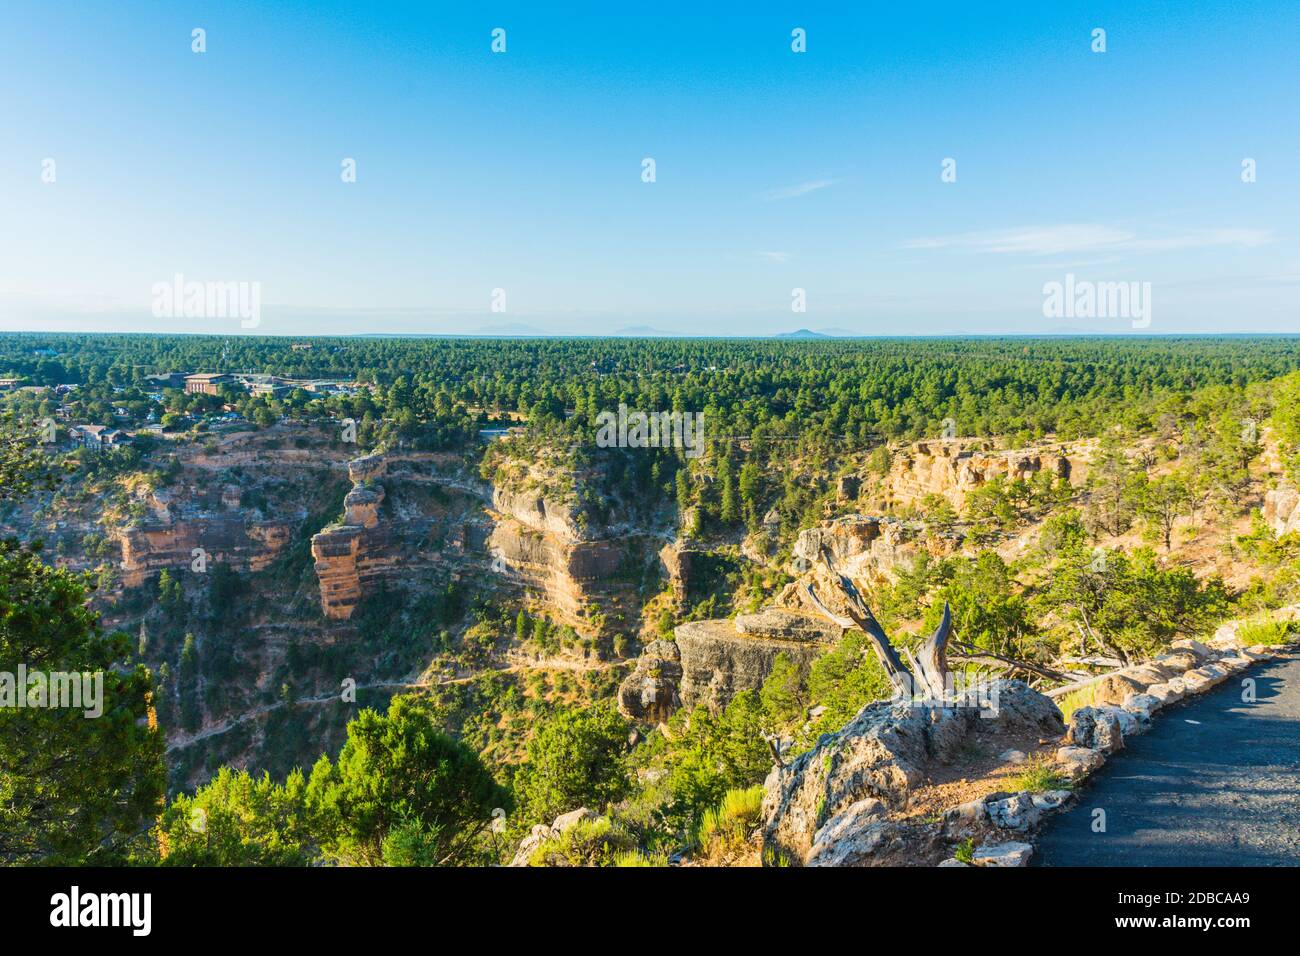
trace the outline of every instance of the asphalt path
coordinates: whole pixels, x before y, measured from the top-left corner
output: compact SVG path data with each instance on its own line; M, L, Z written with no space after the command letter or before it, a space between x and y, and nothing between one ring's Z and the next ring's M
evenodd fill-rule
M1159 711L1148 733L1133 737L1082 785L1077 804L1046 822L1037 838L1033 866L1300 866L1300 654L1293 648L1283 656L1232 675L1216 688ZM1245 679L1254 680L1254 702L1243 701ZM1097 810L1104 810L1104 832L1096 832Z

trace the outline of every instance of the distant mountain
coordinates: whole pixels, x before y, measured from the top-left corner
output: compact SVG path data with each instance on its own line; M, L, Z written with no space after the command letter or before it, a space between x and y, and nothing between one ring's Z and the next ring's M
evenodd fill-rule
M793 332L779 333L775 337L781 339L822 339L831 337L823 333L817 332L804 328Z
M675 333L643 325L641 326L632 326L621 328L611 334L616 337L680 337L680 333Z
M522 336L532 337L543 336L550 334L531 326L520 323L505 323L497 325L481 327L469 332L469 336L505 336L509 337Z

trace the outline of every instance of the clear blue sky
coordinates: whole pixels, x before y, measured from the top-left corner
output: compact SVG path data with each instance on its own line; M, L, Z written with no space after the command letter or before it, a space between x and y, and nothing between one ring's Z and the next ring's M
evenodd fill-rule
M0 328L241 332L237 319L154 319L151 287L177 273L194 280L260 282L265 305L259 333L460 332L521 326L552 333L608 334L632 325L693 334L768 334L805 326L872 334L1130 329L1127 320L1044 319L1042 283L1073 273L1082 280L1151 282L1154 331L1300 331L1300 3L1290 0L761 5L735 4L730 14L702 14L705 4L658 2L618 15L591 4L538 13L539 4L189 3L4 2L0 26ZM808 313L791 313L792 288L806 288ZM807 29L807 53L790 51L792 28ZM506 314L489 312L492 289L506 289ZM957 182L939 181L943 158L957 159ZM206 29L207 53L191 53L192 28ZM1107 53L1091 52L1092 28L1107 30ZM343 158L356 158L358 182L340 181ZM1241 183L1242 159L1257 160L1257 183ZM507 53L490 52L494 27L506 29ZM658 181L642 183L642 158L654 157ZM41 182L44 159L55 159L56 182Z

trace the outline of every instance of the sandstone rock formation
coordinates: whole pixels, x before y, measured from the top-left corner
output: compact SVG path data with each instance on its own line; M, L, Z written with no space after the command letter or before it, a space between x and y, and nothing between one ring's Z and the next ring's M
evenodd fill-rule
M679 692L682 705L690 709L701 703L715 709L725 707L737 693L758 688L769 673L778 655L784 653L800 668L806 668L842 635L842 630L808 615L777 609L750 615L738 615L736 619L689 622L676 627L675 638L679 650L682 674Z
M1028 479L1042 470L1080 485L1086 478L1090 449L1086 443L1056 443L1035 447L1002 451L994 450L987 440L962 438L919 442L895 452L884 485L885 496L895 504L910 505L919 504L927 495L938 494L959 511L964 507L966 493L999 475L1011 480Z
M179 520L149 520L140 525L122 529L115 534L121 549L122 584L127 587L138 587L153 573L165 568L187 568L191 566L197 549L203 549L208 563L222 563L242 571L259 571L275 559L291 538L292 526L286 521L261 521L248 514L238 513Z
M1300 531L1300 489L1286 487L1268 490L1265 494L1263 509L1264 519L1274 534L1279 536Z
M381 578L409 572L448 561L449 556L459 563L477 524L484 523L476 489L436 473L432 454L413 452L401 454L364 456L348 462L348 474L354 485L344 499L343 519L313 536L311 548L320 587L322 610L328 619L349 620L360 601L375 591Z
M625 715L634 719L661 722L680 706L692 708L702 703L712 709L724 708L737 693L759 688L782 652L798 667L807 668L813 660L840 639L843 629L806 613L780 608L769 608L756 613L739 615L735 618L688 622L676 627L673 641L654 641L646 646L633 671L619 687L619 707Z
M620 685L617 696L619 711L629 718L656 724L666 721L680 705L679 688L682 672L678 645L674 641L658 640L646 645L633 671Z
M596 604L606 612L623 607L625 618L634 608L636 585L648 563L655 561L650 537L592 525L580 520L572 506L547 498L542 492L497 487L493 490L492 531L487 545L505 582L537 592L544 598L553 618L589 634L594 627L587 609Z

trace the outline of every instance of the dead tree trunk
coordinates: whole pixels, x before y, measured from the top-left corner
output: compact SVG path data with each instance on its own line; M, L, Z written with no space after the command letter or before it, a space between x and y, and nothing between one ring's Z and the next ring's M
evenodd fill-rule
M841 627L859 629L867 636L875 654L899 696L908 697L924 696L943 697L946 685L947 663L947 646L953 629L950 608L945 604L943 617L937 629L924 643L915 655L908 654L911 666L906 665L874 616L855 584L846 576L835 571L829 551L823 547L822 557L828 569L836 576L839 589L846 602L849 614L847 619L833 613L820 599L811 583L805 586L806 592L816 608L825 616Z

